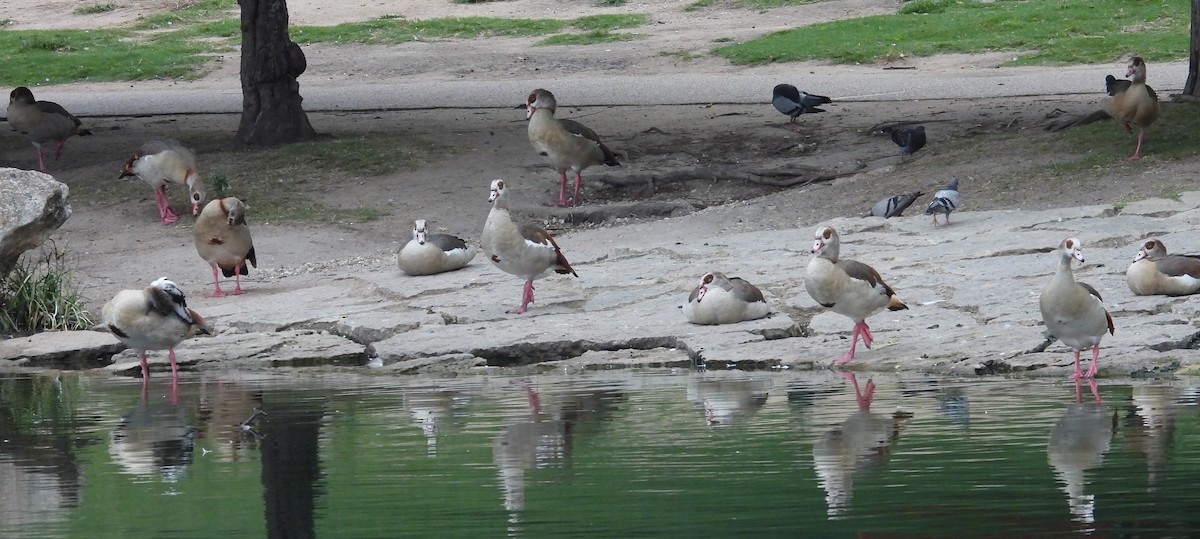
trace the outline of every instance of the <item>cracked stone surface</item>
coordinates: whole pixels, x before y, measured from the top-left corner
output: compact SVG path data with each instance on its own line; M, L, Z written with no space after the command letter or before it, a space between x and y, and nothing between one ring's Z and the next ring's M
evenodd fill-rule
M401 373L485 370L490 367L519 367L541 372L650 366L665 367L825 368L848 348L852 321L815 305L804 289L803 275L814 230L821 224L833 225L842 237L842 255L874 266L910 306L910 310L881 313L868 320L876 339L874 349L860 347L850 369L876 371L908 370L940 374L1066 376L1072 368L1072 352L1060 343L1046 344L1037 298L1055 270L1054 248L1068 235L1082 239L1087 264L1075 267L1076 278L1097 288L1114 319L1117 334L1103 338L1099 365L1102 377L1121 377L1164 372L1195 372L1200 362L1200 297L1133 296L1123 276L1141 240L1160 237L1172 252L1200 252L1200 193L1184 193L1178 200L1150 199L1118 208L1102 205L1043 211L958 211L952 225L934 227L924 215L896 218L844 218L775 230L745 230L738 216L754 209L752 203L710 208L680 217L562 234L557 239L581 277L552 276L536 283L536 301L525 315L506 314L520 299L522 281L494 268L481 257L461 271L415 278L402 274L388 256L312 285L213 300L199 298L190 302L219 330L217 336L188 340L176 349L184 369L366 364L368 358L383 371ZM729 325L699 326L686 323L680 309L699 276L711 269L746 278L762 289L774 312L765 319ZM69 347L88 362L112 356L111 372L136 373L136 358L128 351L113 355L111 336L87 346L38 335L38 352L12 352L20 343L0 343L0 358L32 364L64 366L50 359ZM152 369L166 369L166 352L151 353ZM969 187L963 193L969 209Z

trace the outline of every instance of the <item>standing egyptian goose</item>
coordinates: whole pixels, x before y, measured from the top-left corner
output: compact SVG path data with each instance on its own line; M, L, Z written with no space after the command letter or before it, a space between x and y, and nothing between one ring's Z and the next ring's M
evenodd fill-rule
M447 234L428 234L426 220L418 218L412 231L413 238L402 248L398 255L398 264L400 269L409 275L428 275L460 269L468 264L476 254L475 248L466 244L461 238Z
M214 292L207 297L222 297L226 295L219 286L218 267L226 278L234 275L236 282L235 289L230 293L236 295L244 293L240 287L240 276L248 274L247 262L256 268L256 256L251 235L244 216L248 208L241 200L235 197L228 197L223 199L215 199L209 202L196 220L193 229L195 244L198 254L211 265L214 282Z
M873 338L865 319L886 309L893 311L908 309L876 270L865 264L852 260L840 258L840 238L833 228L824 225L816 231L814 244L811 250L813 256L806 269L804 284L809 294L816 302L834 312L851 318L855 323L851 339L851 347L845 355L835 360L834 365L843 364L853 359L859 337L868 349L872 346Z
M7 118L11 126L17 131L26 136L35 147L37 152L40 171L47 172L43 157L43 145L55 143L55 159L60 158L66 140L74 135L84 136L91 135L91 131L82 127L82 122L57 103L46 101L37 101L29 88L19 87L10 92L10 100L7 110Z
M1074 350L1075 369L1070 379L1091 378L1096 374L1100 340L1105 332L1115 334L1112 318L1103 306L1102 298L1094 288L1084 283L1075 281L1071 268L1072 259L1084 263L1081 241L1076 238L1068 238L1062 242L1057 250L1059 261L1057 272L1040 295L1040 308L1043 319L1050 334ZM1080 371L1080 351L1089 347L1093 349L1092 361L1086 374Z
M596 165L620 166L616 156L602 141L594 131L572 120L555 119L556 101L552 93L543 89L535 89L527 98L528 137L536 152L547 158L551 165L560 175L560 198L555 204L560 207L577 206L581 204L581 171L591 166ZM574 196L569 202L566 196L567 170L575 174Z
M172 183L187 187L190 194L193 215L199 215L200 205L205 197L204 184L198 173L194 153L177 141L168 139L163 141L153 141L145 143L136 154L128 159L120 177L138 176L152 187L162 223L166 225L178 221L178 216L171 208L166 192L167 183Z
M1127 159L1132 160L1140 160L1140 149L1143 142L1145 129L1155 121L1159 112L1159 103L1155 91L1146 84L1147 76L1146 64L1142 58L1136 56L1130 59L1126 76L1130 78L1127 84L1114 78L1106 78L1106 87L1110 95L1104 98L1102 104L1105 111L1119 122L1127 132L1132 132L1133 125L1138 127L1137 143L1134 154Z
M148 367L145 353L149 350L167 350L173 377L178 377L174 348L184 340L198 334L210 334L210 329L201 316L187 307L184 294L174 282L163 276L142 290L122 290L104 305L102 312L102 323L94 329L111 332L121 342L138 353L144 382L148 377Z
M503 271L526 279L521 305L516 309L507 312L514 314L522 314L534 300L534 280L547 276L551 273L578 275L572 268L552 236L544 228L528 223L517 224L511 218L506 197L506 182L501 179L491 181L489 201L493 203L481 235L481 242L484 253L495 266Z
M1127 283L1131 291L1137 295L1160 295L1177 296L1193 294L1200 290L1200 255L1168 255L1166 247L1160 240L1152 239L1145 242L1139 249L1127 271Z
M772 105L782 114L789 116L788 123L795 123L799 115L806 113L813 113L826 112L818 106L824 104L831 104L832 100L829 97L811 94L799 90L796 86L784 83L776 85L773 90Z
M700 283L689 295L688 302L684 307L684 314L689 323L705 325L727 324L762 318L768 314L768 306L761 291L752 284L738 277L729 278L721 272L708 272L701 278Z
M935 193L934 197L929 203L927 207L926 214L932 216L935 227L939 225L937 218L938 213L946 216L946 225L950 225L950 214L961 205L961 198L958 188L959 181L957 177L952 177L947 186Z

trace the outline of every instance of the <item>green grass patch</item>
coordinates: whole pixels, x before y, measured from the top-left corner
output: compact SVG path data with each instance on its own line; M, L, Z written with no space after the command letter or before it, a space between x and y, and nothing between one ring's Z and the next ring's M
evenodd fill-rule
M1048 166L1051 171L1062 173L1070 173L1125 163L1125 158L1133 154L1136 144L1136 127L1133 133L1127 133L1114 121L1104 121L1065 130L1049 150L1064 155L1079 155L1079 159ZM1147 129L1141 152L1143 160L1160 160L1175 161L1200 157L1200 105L1162 103L1158 120ZM1079 148L1089 149L1086 154L1079 154Z
M165 34L142 40L136 39L132 32L119 29L100 29L96 30L13 30L0 32L0 63L6 67L0 72L0 80L6 86L29 85L36 83L50 84L89 80L94 81L139 80L154 78L177 78L184 79L196 76L207 59L199 55L213 49L214 45Z
M116 10L119 6L117 3L105 3L103 4L94 4L77 8L72 12L77 15L86 15L106 13Z
M573 27L585 30L608 30L634 28L645 25L648 20L647 16L643 14L619 14L617 15L598 15L581 17L573 20L569 23Z
M626 41L641 39L646 36L642 34L618 33L611 32L607 30L591 30L580 34L561 34L548 37L536 43L538 45L585 45Z
M236 0L201 0L181 9L156 13L140 17L134 28L138 30L175 29L191 24L200 22L233 19L240 20L240 12Z
M997 51L1020 53L1010 64L1056 64L1105 62L1136 52L1149 61L1178 59L1187 56L1190 6L1187 0L1004 0L985 2L977 0L917 0L905 4L901 13L838 21L773 33L745 43L721 47L712 51L736 64L758 64L787 61L826 60L838 63L871 63L888 56L929 56L941 53L977 53Z
M431 145L391 136L377 136L373 137L333 139L292 144L263 151L256 155L255 160L262 171L274 171L283 176L303 171L344 174L363 177L384 175L405 169L410 169L426 161L435 150Z
M686 61L691 61L702 57L703 55L694 53L690 51L679 50L681 51L660 51L657 56L671 57Z
M17 264L0 283L0 334L19 335L39 332L87 329L93 326L94 322L83 306L83 301L72 281L71 271L67 265L67 254L52 243L43 247L40 257L32 259L27 257Z

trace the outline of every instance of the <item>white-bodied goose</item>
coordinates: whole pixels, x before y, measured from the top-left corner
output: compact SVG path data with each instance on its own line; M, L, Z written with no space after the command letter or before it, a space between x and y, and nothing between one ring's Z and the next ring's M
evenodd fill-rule
M577 206L581 204L581 172L590 166L604 164L610 166L619 166L616 156L601 140L595 132L575 121L555 118L556 100L552 93L544 89L536 89L527 97L528 135L530 142L539 155L546 157L551 165L560 175L560 198L555 204L560 207ZM569 202L566 196L567 171L575 173L574 197Z
M1168 255L1166 247L1159 239L1146 240L1139 249L1126 273L1127 283L1131 291L1137 295L1160 295L1177 296L1193 294L1200 290L1200 255Z
M703 325L726 324L758 319L767 315L769 311L767 304L760 290L752 284L738 277L729 278L721 272L713 271L702 276L700 283L689 295L688 302L684 307L684 315L689 322Z
M521 305L508 313L522 314L534 300L534 281L553 273L577 275L550 234L540 226L527 223L517 224L511 218L506 197L506 182L501 179L491 181L489 201L493 203L481 235L482 248L486 256L498 269L526 279Z
M201 316L187 307L184 294L175 283L164 277L158 279L142 290L122 290L103 306L101 324L94 329L112 333L115 337L138 354L144 381L148 379L147 350L167 350L173 376L177 376L176 358L173 348L187 338L200 334L209 334L210 330Z
M1126 76L1130 78L1128 84L1115 79L1106 79L1106 86L1109 94L1102 102L1104 110L1119 122L1126 131L1131 133L1134 126L1138 127L1137 143L1134 154L1127 159L1140 160L1140 149L1144 139L1145 129L1155 121L1159 112L1159 103L1155 91L1146 84L1147 76L1146 64L1142 58L1136 56L1130 59Z
M1092 287L1084 283L1075 281L1071 267L1072 260L1078 260L1082 265L1084 261L1081 242L1076 238L1068 238L1062 242L1056 252L1059 261L1057 271L1047 287L1042 291L1039 304L1042 316L1050 334L1074 350L1075 369L1070 379L1090 378L1096 374L1100 340L1105 332L1114 333L1112 318L1104 307L1099 293ZM1085 374L1080 367L1080 352L1087 348L1092 348L1093 354L1090 366Z
M475 248L466 244L461 238L447 234L428 234L426 220L418 218L412 231L412 239L398 253L398 267L408 275L428 275L460 269L468 264L476 254Z
M84 136L93 134L87 129L82 128L82 122L57 103L46 101L37 101L29 88L19 87L10 92L10 100L7 110L7 119L11 126L26 137L35 146L41 172L47 172L43 156L43 145L55 144L55 159L60 158L66 140L74 135Z
M836 313L849 317L855 322L849 352L834 361L837 366L853 359L857 342L860 337L867 348L872 346L873 338L865 319L886 309L894 311L908 309L876 270L865 264L852 260L840 258L840 241L835 229L824 225L816 231L814 244L811 250L813 255L806 269L804 284L809 295L818 303Z
M251 235L246 222L245 215L248 208L241 200L235 197L211 200L196 220L193 230L196 249L200 256L211 265L214 282L214 292L208 297L222 297L226 295L219 286L218 267L225 278L234 276L236 284L231 294L236 295L244 293L240 287L240 276L248 274L247 262L256 268L256 256Z
M171 208L166 192L167 183L172 183L186 187L189 192L193 215L199 215L200 205L205 197L204 184L198 173L194 153L177 141L168 139L163 141L153 141L145 143L136 154L128 159L120 177L138 176L153 188L161 220L164 225L178 221L178 216Z

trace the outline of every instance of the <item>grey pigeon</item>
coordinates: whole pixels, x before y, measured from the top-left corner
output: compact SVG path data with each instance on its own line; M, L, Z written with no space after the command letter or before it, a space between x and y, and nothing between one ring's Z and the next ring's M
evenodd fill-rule
M961 203L960 194L958 190L958 177L953 177L944 189L937 191L927 207L926 214L933 216L933 222L935 226L939 225L937 218L937 214L944 214L946 217L946 225L950 224L949 214L959 207Z
M907 127L893 130L891 134L892 141L899 146L900 153L905 156L911 155L922 148L926 143L925 127L921 126Z
M788 123L794 123L799 115L806 113L826 112L817 106L833 103L829 97L810 94L799 90L791 84L780 84L774 87L772 105L780 112L790 117Z
M881 200L873 206L867 216L880 216L886 218L901 216L903 211L909 207L918 197L923 196L924 193L920 191L915 191L907 194L900 194L887 198Z

